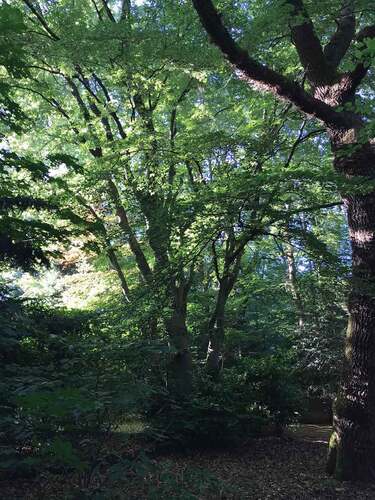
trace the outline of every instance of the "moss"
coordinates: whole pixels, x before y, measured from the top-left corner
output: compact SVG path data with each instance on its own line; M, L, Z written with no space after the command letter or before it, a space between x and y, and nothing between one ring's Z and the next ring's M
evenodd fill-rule
M328 454L327 461L326 469L327 473L331 475L335 474L337 458L338 437L336 432L334 431L331 435L329 442Z

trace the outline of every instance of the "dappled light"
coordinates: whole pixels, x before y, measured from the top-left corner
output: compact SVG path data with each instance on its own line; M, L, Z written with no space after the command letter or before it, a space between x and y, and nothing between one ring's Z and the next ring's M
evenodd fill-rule
M299 0L235 2L213 0L0 0L0 498L33 500L98 499L370 499L375 498L375 252L375 196L374 102L375 13L372 0Z

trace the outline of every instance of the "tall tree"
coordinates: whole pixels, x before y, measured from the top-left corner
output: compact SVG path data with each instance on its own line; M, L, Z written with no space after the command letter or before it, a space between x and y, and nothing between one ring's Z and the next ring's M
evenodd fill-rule
M237 43L229 30L224 25L222 13L218 12L211 0L191 0L211 40L221 51L240 77L250 85L272 93L296 106L300 111L324 124L331 146L336 171L348 178L355 178L367 182L367 190L360 192L353 190L343 193L343 200L346 206L352 251L352 287L349 299L349 322L347 331L343 377L335 405L334 430L330 443L328 470L340 479L374 479L375 473L373 462L375 454L375 369L373 361L375 354L374 330L375 326L375 192L372 187L375 176L375 140L366 115L355 106L357 97L367 76L371 74L370 68L374 53L375 26L373 17L372 2L343 1L336 17L336 30L332 33L331 27L324 26L325 30L318 35L308 9L308 3L301 0L288 0L279 6L281 14L286 12L292 42L298 54L299 60L308 88L266 65L259 62ZM348 69L347 56L352 57L352 67ZM244 9L251 8L246 2ZM252 46L252 53L258 48Z
M187 328L191 285L198 280L196 263L201 259L216 261L218 289L212 291L217 304L211 304L211 320L207 326L210 345L209 358L218 368L223 345L226 304L237 277L242 256L249 241L280 224L284 226L290 216L305 209L314 210L325 204L326 193L317 191L313 173L308 186L298 167L301 157L294 161L300 146L306 154L309 137L319 135L317 128L301 127L295 113L289 117L290 106L281 105L273 96L260 99L256 92L252 102L244 100L249 91L228 76L221 60L215 61L215 75L212 79L202 63L195 64L195 53L202 39L200 26L190 21L196 14L187 2L182 7L184 15L176 14L174 1L167 1L139 6L125 2L125 15L120 15L119 3L113 1L98 9L98 2L65 0L50 2L18 1L27 26L23 39L28 47L25 65L29 74L9 82L21 108L26 110L33 123L32 134L24 133L17 147L36 152L61 153L55 166L64 173L54 181L59 187L60 203L73 207L97 241L98 252L105 252L119 279L125 296L130 298L132 310L142 298L152 311L148 318L144 313L142 331L150 330L154 336L166 334L170 346L168 384L173 393L188 397L192 384L191 330ZM122 268L121 251L128 256L134 271L125 275ZM295 185L306 186L299 197L295 195ZM67 155L76 156L78 168L68 161ZM209 48L204 52L205 62L212 62Z

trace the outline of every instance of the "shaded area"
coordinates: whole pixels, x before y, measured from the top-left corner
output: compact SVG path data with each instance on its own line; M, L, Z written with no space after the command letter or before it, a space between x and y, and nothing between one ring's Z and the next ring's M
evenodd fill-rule
M375 488L360 484L340 483L325 474L323 469L327 452L326 443L312 442L313 437L326 439L328 428L319 428L308 426L306 429L301 429L297 439L287 438L282 439L272 438L252 441L239 453L209 453L195 454L189 457L171 457L177 470L185 467L192 466L206 469L217 476L232 493L227 493L221 498L262 500L267 499L289 500L316 499L375 499Z
M302 425L290 426L285 434L289 437L297 440L311 442L320 443L324 443L328 444L331 432L332 432L332 427L329 425L304 424Z
M262 500L266 499L289 500L318 499L375 499L375 487L358 483L340 483L325 474L324 467L327 450L326 442L330 432L329 426L304 425L289 428L284 438L272 437L247 441L242 447L225 451L210 451L182 453L169 453L157 456L151 461L155 468L143 476L141 481L139 475L124 474L107 498L116 500L129 499L167 498L174 499L201 499ZM62 499L67 490L76 482L76 477L45 476L25 482L18 481L0 486L1 498L32 500L47 500ZM120 444L116 439L109 445L118 453L138 453L145 443ZM68 498L82 498L79 494ZM101 474L107 473L102 469Z

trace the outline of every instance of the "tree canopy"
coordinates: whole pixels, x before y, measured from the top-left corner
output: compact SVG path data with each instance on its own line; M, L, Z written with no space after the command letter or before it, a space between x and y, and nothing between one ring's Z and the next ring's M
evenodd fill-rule
M338 479L372 479L375 370L372 366L374 311L373 287L374 275L374 100L375 12L371 0L254 0L250 1L172 0L5 0L0 3L0 294L4 399L0 413L0 432L8 435L0 456L5 471L55 466L57 474L78 472L81 491L91 492L102 455L108 458L106 470L126 465L105 447L117 429L134 418L145 426L145 441L191 446L236 443L245 435L279 434L293 421L312 418L309 408L316 400L329 420L331 401L336 397L328 470ZM342 352L348 318L345 357Z

